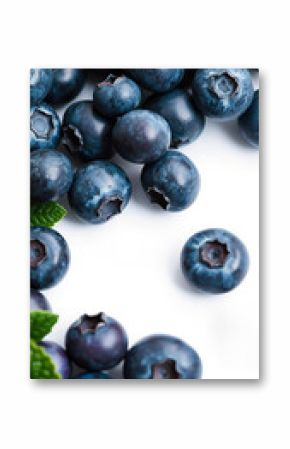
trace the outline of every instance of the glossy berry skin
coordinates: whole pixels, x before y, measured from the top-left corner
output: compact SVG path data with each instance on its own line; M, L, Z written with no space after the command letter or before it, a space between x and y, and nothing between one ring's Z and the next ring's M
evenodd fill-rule
M53 229L42 227L31 227L30 246L30 271L31 287L40 290L52 287L61 281L61 280L67 272L70 260L69 248L64 238L58 232Z
M167 120L171 130L171 147L176 148L189 143L197 139L203 130L205 125L205 120L204 116L194 105L191 97L185 89L176 89L172 91L159 96L151 97L146 103L144 107L157 113Z
M159 159L149 164L144 165L141 175L141 180L142 186L150 201L157 204L165 210L172 211L180 211L190 206L195 199L199 191L200 179L198 171L194 164L184 155L177 151L168 151Z
M132 110L139 106L141 99L141 91L137 84L132 80L123 75L124 76L118 76L110 74L105 80L97 84L94 90L93 98L94 104L94 109L100 114L106 117L116 117Z
M32 289L30 291L30 311L39 310L44 310L51 311L51 308L49 303L45 296L40 292L36 290Z
M184 75L184 69L129 69L128 72L136 82L142 86L142 87L157 93L161 93L169 91L173 89L178 86L182 79Z
M254 147L259 147L259 90L255 91L253 100L251 104L247 110L239 117L238 121L239 127L244 138L248 143Z
M114 146L120 155L125 159L129 161L142 164L154 161L163 155L169 147L171 138L171 133L168 123L159 114L146 110L137 109L129 112L118 119L113 129L113 142Z
M76 377L74 378L79 379L110 379L112 378L110 374L106 372L102 371L98 371L100 372L85 372L80 374Z
M30 98L31 106L42 102L48 93L51 87L53 78L53 71L50 69L30 69Z
M58 151L54 150L44 150L42 151L35 151L31 153L30 164L31 199L33 202L56 201L68 191L71 185L73 177L73 168L71 162L65 155Z
M182 340L168 335L157 334L146 337L132 347L127 353L124 363L124 378L131 379L197 379L201 377L202 369L201 361L196 351Z
M65 111L63 119L63 135L62 142L69 150L73 154L77 155L85 161L89 161L99 159L108 159L113 155L113 151L111 141L112 122L106 118L99 115L93 108L93 101L83 100L71 104Z
M46 98L46 100L49 104L58 105L62 104L71 100L79 94L84 85L86 77L85 69L53 69L53 76L52 85Z
M88 164L76 171L68 197L70 205L79 217L93 224L103 223L115 215L122 212L128 203L131 196L132 190L131 182L123 170L113 163L106 161L96 161Z
M223 229L208 229L193 235L186 243L183 248L181 255L181 265L184 275L189 282L199 289L211 293L225 293L237 287L243 279L248 271L249 259L247 250L244 244L233 234Z
M90 371L98 371L110 369L119 363L125 356L127 349L128 341L126 333L122 326L117 321L101 312L99 314L91 316L84 314L75 322L69 328L66 335L66 347L68 355L77 365Z
M30 149L35 150L52 149L57 147L60 141L61 135L61 124L58 115L54 109L48 105L43 103L43 104L33 106L30 110Z
M243 113L248 108L251 103L254 93L251 75L247 69L198 69L194 73L192 87L194 100L199 108L206 116L225 121L235 119Z
M56 368L56 371L60 374L62 379L66 379L70 378L71 372L71 367L69 359L65 350L61 346L54 342L44 340L38 343L45 351L51 358Z

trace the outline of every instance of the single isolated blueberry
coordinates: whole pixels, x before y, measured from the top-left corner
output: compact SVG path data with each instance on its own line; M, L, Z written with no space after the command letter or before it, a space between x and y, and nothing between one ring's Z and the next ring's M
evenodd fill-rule
M66 335L66 347L68 355L77 365L90 371L98 371L110 369L119 363L124 357L127 351L128 341L126 333L121 324L112 318L101 312L96 315L90 316L86 314L82 315L79 319L70 326Z
M161 93L166 92L173 89L179 85L184 75L184 69L130 69L126 72L128 72L136 82L142 86L142 87L157 93Z
M30 166L31 198L32 202L56 201L68 191L71 185L73 177L73 168L71 162L65 155L58 151L54 150L45 150L41 151L35 151L31 153L30 162Z
M84 85L86 77L86 73L84 69L53 69L53 76L52 85L49 91L45 101L49 103L54 105L58 105L62 104L71 100L79 94Z
M97 83L93 93L94 108L97 112L106 117L116 117L132 110L139 106L141 99L141 91L137 84L132 80L123 75L121 76L110 74L104 81Z
M123 170L113 163L106 161L96 161L90 163L79 169L75 173L72 185L69 191L68 197L70 205L79 217L91 223L103 223L115 215L122 212L128 203L131 196L132 190L131 182Z
M141 174L141 179L142 187L152 203L155 203L165 210L172 211L180 211L190 206L196 198L199 191L200 183L200 179L198 171L194 164L184 155L177 151L168 151L159 159L151 163L144 165Z
M193 348L180 339L167 335L157 335L159 334L146 337L132 347L127 353L124 363L124 378L129 379L197 379L201 377L202 371L202 365L198 354Z
M89 161L99 159L109 159L113 154L113 150L111 142L111 138L112 122L108 119L95 112L93 108L93 101L83 100L74 103L69 106L64 113L62 130L63 134L62 142L72 154L78 155L82 160Z
M177 89L165 94L149 98L144 107L157 113L167 120L171 130L171 147L176 148L189 143L197 139L203 130L205 125L205 120L204 116L195 106L191 97L185 89Z
M57 147L60 141L61 135L61 123L57 113L53 108L48 105L43 103L44 104L32 106L30 110L30 149L35 150L52 149Z
M170 127L164 118L152 111L137 109L127 113L118 119L113 129L113 145L121 156L125 159L129 161L142 164L154 161L163 155L169 148L171 137Z
M53 71L50 69L30 69L30 97L31 105L37 104L41 102L45 98L49 91L51 87L53 78Z
M75 377L75 379L112 379L111 375L108 373L104 371L100 371L98 372L86 372L82 373Z
M39 310L44 310L51 311L51 308L49 303L45 296L40 292L34 289L31 289L30 292L30 311Z
M193 79L192 87L194 100L199 108L206 116L222 120L231 120L236 118L242 114L248 108L251 103L254 93L251 75L248 69L200 69L196 70Z
M30 244L30 269L31 287L35 289L45 289L53 286L60 282L66 273L69 265L70 259L69 248L64 238L56 231L52 229L44 227L31 227Z
M38 343L51 358L55 366L56 370L61 376L62 379L66 379L70 378L71 372L71 365L69 359L65 350L61 346L54 342L48 341L42 341Z
M245 276L248 270L249 260L247 249L243 243L233 234L223 229L208 229L193 235L186 243L183 248L181 255L181 267L185 277L192 284L201 290L212 293L224 293L229 291L238 286Z
M251 145L255 147L259 147L259 90L255 90L254 97L252 102L248 109L239 117L238 121L239 127L243 136L247 142Z

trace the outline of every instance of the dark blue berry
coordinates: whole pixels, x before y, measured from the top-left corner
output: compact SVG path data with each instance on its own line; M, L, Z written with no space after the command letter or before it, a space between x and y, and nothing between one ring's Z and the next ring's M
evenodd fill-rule
M65 350L61 346L54 342L48 341L42 341L38 343L51 358L55 366L56 370L61 376L62 379L66 379L70 378L71 372L71 367L69 359Z
M70 259L69 248L64 238L56 231L52 229L44 227L31 227L30 246L30 269L31 287L35 289L45 289L54 286L63 278L67 271Z
M37 104L43 101L50 89L52 84L53 76L53 71L50 69L30 69L30 97L31 105Z
M31 197L32 202L56 201L68 191L71 185L73 177L73 168L71 162L65 155L58 151L52 150L44 150L42 151L35 151L31 153L30 164Z
M147 163L155 160L162 156L170 146L171 134L169 126L165 119L158 114L151 111L138 109L129 112L118 119L113 129L113 144L116 149L123 158L129 161L137 163Z
M141 182L144 190L148 196L152 203L156 203L165 210L172 211L180 211L190 206L195 199L199 191L200 181L199 174L194 164L184 155L176 151L168 151L159 159L149 164L144 165L141 175Z
M36 290L32 289L30 291L30 311L37 310L46 310L50 311L51 309L50 305L48 301L44 295L40 292Z
M69 150L73 154L77 155L82 159L86 161L101 159L109 159L113 154L113 150L111 142L111 138L112 122L96 113L93 108L93 101L83 100L71 104L65 111L63 119L63 137L62 142Z
M247 110L239 117L238 121L241 132L246 141L251 145L255 147L259 147L259 90L255 91L253 100L251 104Z
M71 100L79 94L84 85L86 77L85 69L53 69L53 76L52 85L46 98L46 101L51 104L57 105L62 104Z
M181 256L181 265L183 273L190 283L202 290L212 293L224 293L229 291L236 287L243 279L247 273L249 261L247 250L243 243L234 235L223 229L208 229L193 235L186 243L183 248Z
M205 119L202 113L194 105L191 97L185 89L176 89L168 93L162 95L151 97L146 103L144 107L161 115L165 119L166 119L170 127L172 136L171 139L171 147L176 148L194 141L200 135L204 128L205 123Z
M222 120L231 120L236 118L242 114L248 107L252 100L254 91L250 72L246 69L197 69L193 77L193 98L199 108L206 116Z
M178 86L182 79L184 74L184 69L129 69L128 72L136 82L146 89L159 93L166 92Z
M201 377L202 369L201 361L196 351L191 347L180 339L167 335L152 335L143 339L132 347L127 353L124 363L124 378L131 379L197 379Z
M110 369L119 363L125 356L127 349L128 342L126 333L120 323L103 313L91 316L85 314L78 320L71 325L66 334L66 347L68 355L77 365L90 371L98 371Z
M112 379L111 375L109 373L102 371L98 371L100 372L86 372L82 373L75 377L77 379Z
M43 104L33 106L30 110L30 146L31 150L56 149L60 141L61 135L61 124L58 115L54 109L48 105L43 103Z
M132 190L131 183L124 171L119 167L111 162L103 161L95 161L77 170L68 196L70 204L79 217L91 223L103 223L115 215L122 212L130 199Z
M111 74L104 80L96 85L93 96L95 110L102 115L109 117L116 117L132 110L139 106L141 99L141 90L135 82L125 76L119 76Z

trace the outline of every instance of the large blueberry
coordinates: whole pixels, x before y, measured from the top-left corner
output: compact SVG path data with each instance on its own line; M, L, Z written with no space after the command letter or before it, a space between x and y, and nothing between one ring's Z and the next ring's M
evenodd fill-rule
M255 91L253 100L251 104L247 110L239 117L238 121L241 132L246 141L251 145L255 147L259 147L259 90Z
M67 102L73 99L80 92L83 87L86 78L86 74L84 69L54 69L53 72L53 76L52 85L46 98L47 102L52 104L57 105Z
M126 333L121 324L112 318L101 312L99 314L91 316L84 314L75 322L69 328L66 335L66 347L69 357L79 366L91 371L97 371L109 369L118 364L125 356L127 349L128 342Z
M107 117L113 117L121 115L134 109L140 104L141 98L141 91L137 84L132 80L123 75L124 76L118 76L111 73L104 81L97 83L93 95L94 103L94 107L97 112Z
M132 347L127 353L124 363L124 378L131 379L197 379L201 377L202 369L201 361L196 351L190 346L180 339L167 335L152 335L143 339Z
M157 113L167 120L170 127L172 136L171 139L171 147L176 148L182 145L187 144L195 140L200 135L204 128L205 122L204 116L194 105L191 97L185 89L176 89L168 93L150 98L146 103L144 107Z
M247 273L249 262L248 252L244 244L233 234L223 229L208 229L193 235L184 245L181 255L181 265L184 275L188 281L200 289L212 293L224 293L229 291L236 287L243 279Z
M154 92L160 93L169 91L179 85L183 77L184 73L184 69L129 69L128 72L136 82L137 82L143 87Z
M44 227L31 227L30 244L30 271L31 287L35 289L45 289L54 286L63 278L67 271L70 259L69 248L64 238L56 231L52 229Z
M113 129L113 143L116 149L123 158L129 161L137 163L147 163L157 159L163 155L169 147L171 138L170 128L165 119L158 114L151 111L138 109L129 112L118 119Z
M128 203L132 190L131 183L124 171L119 167L111 162L103 161L94 161L77 170L74 176L73 182L68 195L70 205L81 218L91 223L101 223L106 221L116 214L121 213Z
M193 97L197 105L206 116L222 120L231 120L236 118L242 114L248 107L252 100L254 91L250 72L246 69L197 69L193 77Z
M30 309L31 311L36 310L46 310L50 311L51 309L50 305L48 301L44 295L40 292L36 290L32 289L30 291Z
M30 69L30 97L31 105L37 104L41 102L45 98L51 87L53 78L53 71L50 69Z
M62 142L69 150L73 154L80 156L83 160L87 161L99 159L108 159L113 155L113 151L111 141L112 122L106 118L101 116L94 111L92 101L84 100L71 104L66 110L63 119L63 137Z
M82 373L75 377L75 379L110 379L112 378L110 374L104 371L99 371L97 372L86 372Z
M58 146L61 136L61 124L58 115L54 109L48 105L43 103L44 104L32 106L30 110L30 150L39 150L56 148Z
M30 164L31 199L33 202L53 201L57 200L68 191L71 185L73 177L73 168L71 162L65 155L58 151L52 150L45 150L41 151L35 151L31 153Z
M54 342L48 341L42 341L38 343L51 358L55 366L56 370L61 376L62 379L66 379L70 378L71 372L71 365L69 359L65 350L61 346Z
M141 181L144 191L152 202L157 204L165 210L172 211L179 211L184 209L191 205L195 199L199 191L200 179L198 171L194 164L184 155L177 151L168 151L158 160L148 164L144 165L141 175Z

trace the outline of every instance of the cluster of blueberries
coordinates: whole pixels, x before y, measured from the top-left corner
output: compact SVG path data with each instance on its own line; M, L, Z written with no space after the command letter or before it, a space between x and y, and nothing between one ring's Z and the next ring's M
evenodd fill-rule
M31 203L58 201L63 195L68 194L69 205L80 218L90 223L103 223L115 215L121 213L128 203L132 193L132 184L123 169L109 161L116 150L125 160L142 165L141 184L148 199L166 211L180 211L190 206L198 195L200 180L198 170L189 158L176 149L195 140L205 128L205 116L221 120L238 120L240 130L246 141L254 147L258 147L259 135L259 91L254 91L250 71L245 69L151 69L93 70L102 80L96 83L92 100L76 101L68 106L61 122L54 108L72 100L82 89L89 71L80 69L32 69L30 79L30 91ZM66 337L66 351L55 343L45 341L40 344L51 357L63 379L71 377L70 360L87 371L78 378L111 378L107 371L124 359L124 378L201 378L201 361L196 351L180 339L166 335L151 335L128 350L127 335L120 323L102 313L93 316L84 315L68 329ZM181 255L181 267L186 278L197 288L212 293L225 293L236 287L247 273L249 260L246 247L235 235L223 229L208 229L195 234L185 243ZM56 285L64 276L69 266L70 254L66 240L54 229L37 226L31 228L31 309L50 310L48 302L39 291ZM73 169L71 157L78 163L79 168Z

